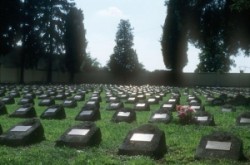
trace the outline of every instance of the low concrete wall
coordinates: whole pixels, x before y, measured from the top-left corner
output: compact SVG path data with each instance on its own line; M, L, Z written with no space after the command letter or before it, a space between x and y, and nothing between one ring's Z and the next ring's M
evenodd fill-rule
M130 84L141 85L145 84L156 85L169 85L171 81L171 77L170 73L165 71L144 73L140 74L136 76L132 79L119 78L114 78L111 73L102 71L98 72L78 73L75 76L75 83L96 83L101 84L99 83L106 84ZM181 86L208 86L243 87L250 87L250 73L227 73L223 74L215 73L183 73L181 77ZM4 68L0 67L0 83L18 83L20 78L20 69L12 68ZM24 83L41 82L46 82L47 75L47 71L29 70L25 70L24 75ZM52 83L69 83L69 73L53 72L52 75Z

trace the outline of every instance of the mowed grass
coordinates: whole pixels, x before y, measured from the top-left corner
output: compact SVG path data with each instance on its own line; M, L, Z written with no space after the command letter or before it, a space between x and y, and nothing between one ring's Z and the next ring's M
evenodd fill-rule
M157 160L144 156L123 156L117 154L119 147L130 130L147 123L152 112L159 109L161 104L165 101L168 100L171 94L167 94L159 104L150 106L151 111L136 112L137 118L136 122L130 123L113 123L110 121L115 111L107 111L106 108L107 105L105 95L105 91L101 92L102 101L100 110L101 114L101 120L96 121L96 125L101 129L102 135L102 141L99 146L80 150L72 148L62 147L55 147L55 141L63 134L65 130L82 122L75 121L75 117L79 112L92 93L91 92L86 95L85 101L79 101L76 109L65 108L66 114L66 119L62 120L48 120L40 119L44 129L46 140L36 144L24 147L16 147L0 146L0 164L21 164L44 165L51 164L59 165L74 164L131 164L141 164L145 165L152 164L199 164L203 165L212 164L250 164L250 127L245 126L241 127L235 125L235 118L242 113L250 110L250 107L238 106L236 112L225 113L221 112L220 107L207 105L203 96L199 96L203 101L206 111L207 111L214 115L216 125L215 127L207 126L185 125L179 124L178 120L177 113L173 111L173 121L169 124L153 124L160 128L165 134L168 151L163 158ZM242 139L244 147L243 151L248 160L242 162L227 160L216 159L206 160L195 160L194 157L196 149L202 136L212 133L214 131L225 131L230 132ZM2 126L4 132L16 124L25 120L26 119L14 118L9 118L8 115L0 116L0 123ZM47 108L45 107L39 107L38 104L39 100L35 99L35 109L37 113L37 118L40 118L41 113ZM15 105L7 105L7 109L9 114L15 111L19 106ZM183 105L187 104L186 102L187 96L181 95L181 104ZM133 105L125 104L126 107L133 107ZM19 100L17 97L16 104ZM61 103L61 101L57 101L57 103Z

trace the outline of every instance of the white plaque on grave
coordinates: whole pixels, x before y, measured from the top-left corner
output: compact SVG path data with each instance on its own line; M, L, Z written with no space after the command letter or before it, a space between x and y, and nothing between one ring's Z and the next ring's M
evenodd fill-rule
M169 102L176 102L176 99L169 99Z
M8 98L3 98L2 101L8 101L10 99Z
M19 112L23 112L27 111L27 108L20 108L15 111Z
M21 132L24 132L31 128L33 126L15 126L14 128L9 131Z
M90 101L86 103L89 105L94 105L96 103L94 101Z
M116 97L110 97L110 100L116 100Z
M149 99L148 98L148 102L154 102L156 100L153 98Z
M89 131L89 129L72 129L72 131L71 129L69 133L68 131L68 135L80 135L85 136Z
M154 114L153 118L156 119L164 119L168 116L167 115L166 113L160 114L156 114L158 113Z
M46 99L41 102L45 103L49 103L51 101L48 99Z
M134 101L135 100L134 96L133 98L128 98L129 101Z
M80 95L76 95L75 98L76 99L81 99L81 96Z
M64 103L67 104L71 104L73 102L70 100L65 100Z
M250 118L243 118L243 116L240 120L240 123L250 123Z
M166 108L172 108L173 105L171 104L164 104L163 107Z
M111 107L117 107L119 104L120 103L111 103Z
M200 116L196 118L198 119L196 120L201 121L207 121L208 120L208 116Z
M139 103L135 106L140 107L144 107L145 105L145 103Z
M57 108L50 108L45 112L48 113L52 113L56 112Z
M130 114L130 112L118 112L117 116L126 117L128 117Z
M189 108L196 110L201 108L201 106L192 106Z
M85 116L83 115L87 116L85 115L91 115L93 111L89 110L84 111L86 110L83 111L79 114Z
M151 142L154 136L154 134L148 134L138 133L134 133L130 139L130 141L138 141Z
M213 101L214 98L207 98L207 101Z
M221 150L229 151L231 147L231 142L226 142L212 141L207 141L206 147L204 148L208 149Z
M222 112L232 112L232 109L226 108L222 108Z

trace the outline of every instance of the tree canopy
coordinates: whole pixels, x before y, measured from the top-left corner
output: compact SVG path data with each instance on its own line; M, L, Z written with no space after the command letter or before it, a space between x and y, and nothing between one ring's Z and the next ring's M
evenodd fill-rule
M142 65L138 62L137 54L135 50L133 48L134 43L133 42L133 35L132 30L133 30L130 24L129 20L120 20L120 22L118 26L118 30L116 34L116 38L115 40L116 44L114 48L114 52L110 57L108 64L107 64L111 71L114 75L119 76L128 77L126 76L131 76L137 72L141 69L142 69Z
M173 70L177 70L181 71L187 63L187 56L186 52L187 42L194 44L198 48L202 50L199 56L200 60L197 70L199 72L218 72L216 71L227 72L230 70L230 66L235 63L229 57L233 55L237 55L238 50L242 49L248 57L249 56L250 44L250 24L247 20L250 16L250 6L248 1L244 0L237 1L235 0L206 0L202 1L196 0L170 0L165 2L168 7L168 11L163 30L162 40L161 40L163 56L166 67Z

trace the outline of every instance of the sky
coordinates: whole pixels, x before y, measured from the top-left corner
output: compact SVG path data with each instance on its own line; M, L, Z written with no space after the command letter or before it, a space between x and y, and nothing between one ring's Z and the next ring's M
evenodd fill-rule
M115 36L118 29L118 25L121 19L129 20L132 27L133 27L134 43L134 49L136 50L139 62L143 64L145 69L149 71L160 70L164 70L166 69L164 64L162 55L160 41L162 34L162 27L166 18L167 8L164 4L164 0L75 0L76 7L82 9L84 16L84 24L86 31L86 38L88 42L87 50L90 54L92 58L96 58L102 67L106 65L113 51L115 44ZM198 55L200 51L189 44L188 49L188 64L183 70L183 72L194 72L199 62ZM241 68L246 73L250 73L250 57L245 57L241 54L236 58L234 58L236 66L231 68L231 73L239 73Z

